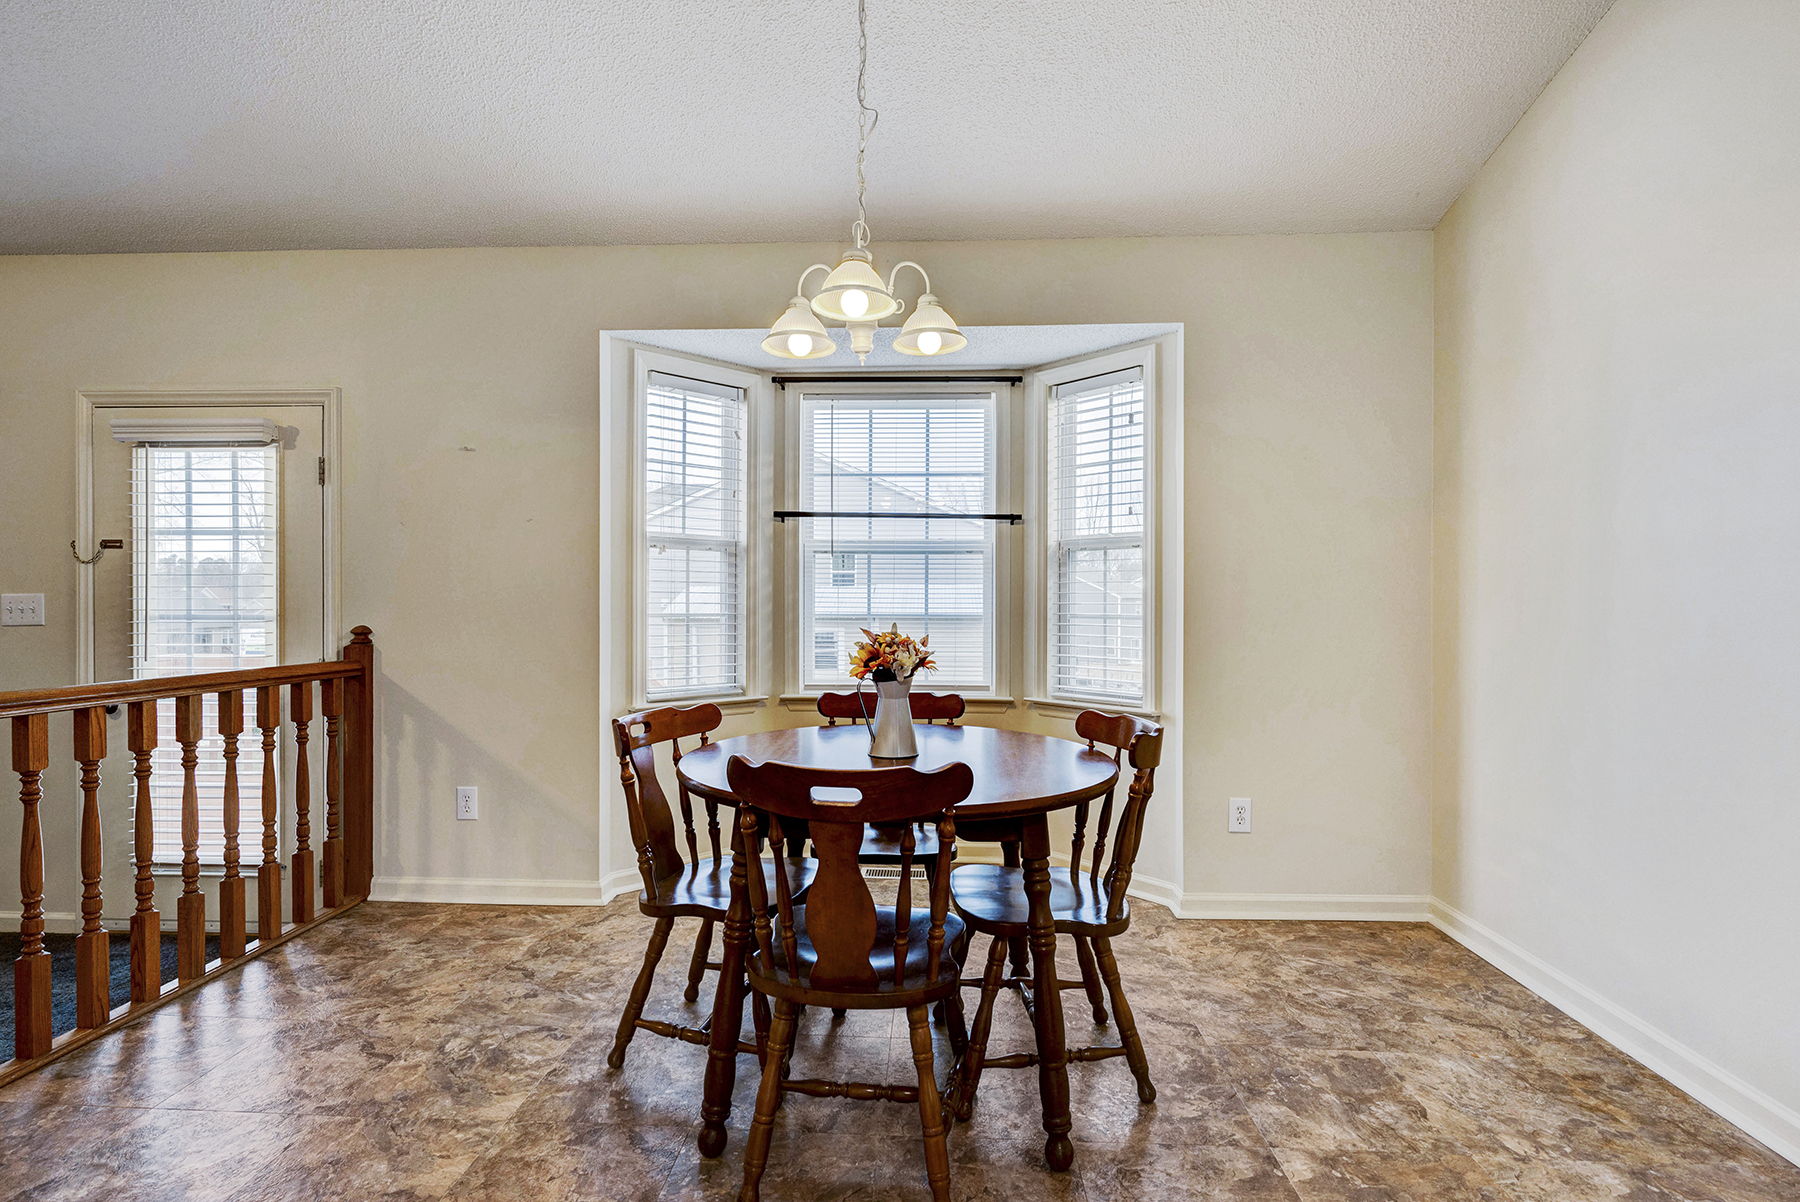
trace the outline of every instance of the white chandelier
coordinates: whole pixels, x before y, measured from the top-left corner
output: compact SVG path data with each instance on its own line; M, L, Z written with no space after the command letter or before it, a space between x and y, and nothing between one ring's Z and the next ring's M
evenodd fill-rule
M866 0L858 0L859 62L857 85L859 140L856 164L858 217L851 228L853 246L844 252L835 268L819 262L808 267L799 278L794 296L761 345L771 355L792 359L816 359L834 354L837 348L820 318L848 327L852 350L863 363L873 347L874 332L882 320L900 313L905 304L894 292L900 270L911 266L922 277L924 289L893 345L895 350L905 354L930 357L964 349L968 340L933 295L926 269L911 260L897 263L884 282L873 263L866 220L864 164L868 140L880 118L878 112L866 103L867 36L866 29ZM814 272L826 272L822 285L810 299L803 294L806 281Z

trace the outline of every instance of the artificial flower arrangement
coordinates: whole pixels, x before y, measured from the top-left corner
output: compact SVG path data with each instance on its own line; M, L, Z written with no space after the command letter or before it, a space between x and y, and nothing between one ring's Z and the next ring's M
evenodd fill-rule
M936 665L928 650L929 636L917 640L898 632L896 623L888 632L877 633L862 629L865 640L855 643L850 655L849 674L858 680L889 681L909 681L919 670L936 671Z

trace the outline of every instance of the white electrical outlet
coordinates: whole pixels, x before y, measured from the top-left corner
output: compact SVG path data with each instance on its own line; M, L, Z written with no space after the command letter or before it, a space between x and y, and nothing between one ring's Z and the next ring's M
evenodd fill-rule
M456 788L456 816L458 820L475 820L479 817L478 794L477 788L472 786L464 786Z
M1252 815L1252 803L1250 798L1231 798L1229 804L1227 829L1229 833L1250 833L1252 829L1251 821Z
M0 598L0 625L11 626L41 626L45 624L44 609L44 596L40 594L2 594Z

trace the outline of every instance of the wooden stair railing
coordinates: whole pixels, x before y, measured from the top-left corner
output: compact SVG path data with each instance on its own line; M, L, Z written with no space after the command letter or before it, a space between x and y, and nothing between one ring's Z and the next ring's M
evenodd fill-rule
M0 693L0 719L10 724L12 769L20 781L20 953L13 967L14 1058L0 1061L0 1084L31 1071L365 900L373 872L373 647L370 628L357 626L338 661ZM53 1036L51 956L45 947L43 777L50 764L49 715L66 711L73 716L72 758L79 768L80 922L75 959L76 1016L74 1029ZM135 797L133 850L135 907L129 923L130 983L127 998L111 996L110 934L103 919L102 765L107 756L107 708L127 706L127 740ZM158 745L158 705L171 701L181 767L181 891L176 907L177 979L161 980L162 917L156 906L151 758ZM200 884L198 767L205 697L218 697L216 732L223 738L223 874L217 884L219 959L206 960L208 899ZM256 931L250 939L240 842L239 739L245 730L245 701L253 695L262 762ZM285 685L297 752L293 785L295 848L290 860L292 921L283 924L283 870L279 858L279 741ZM316 684L324 721L324 826L320 882L311 845L311 772L306 752Z

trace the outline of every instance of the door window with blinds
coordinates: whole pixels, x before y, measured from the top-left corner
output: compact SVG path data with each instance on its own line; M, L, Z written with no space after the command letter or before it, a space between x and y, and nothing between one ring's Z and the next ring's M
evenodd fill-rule
M133 526L131 659L133 677L144 678L267 667L279 663L281 606L278 448L274 446L170 445L137 444L132 447L131 513ZM173 705L158 706L158 744L152 758L153 858L161 864L182 860L180 747L175 742ZM222 739L210 732L200 744L198 778L200 801L199 859L207 864L224 861ZM254 739L240 740L239 785L243 812L255 813L260 806L261 752ZM216 733L218 697L209 693L204 699L203 730Z
M747 674L745 437L747 400L745 388L651 370L645 375L641 408L641 556L643 695L649 701L744 694Z
M1146 388L1143 368L1132 368L1052 385L1048 402L1046 615L1046 688L1052 697L1136 707L1146 702Z
M939 668L924 686L987 693L995 688L995 522L958 515L991 513L996 495L996 403L993 393L908 396L859 393L840 395L805 393L798 408L800 509L869 516L801 519L797 562L799 682L804 691L855 687L848 671L848 656L862 629L897 625L905 633L927 637Z

